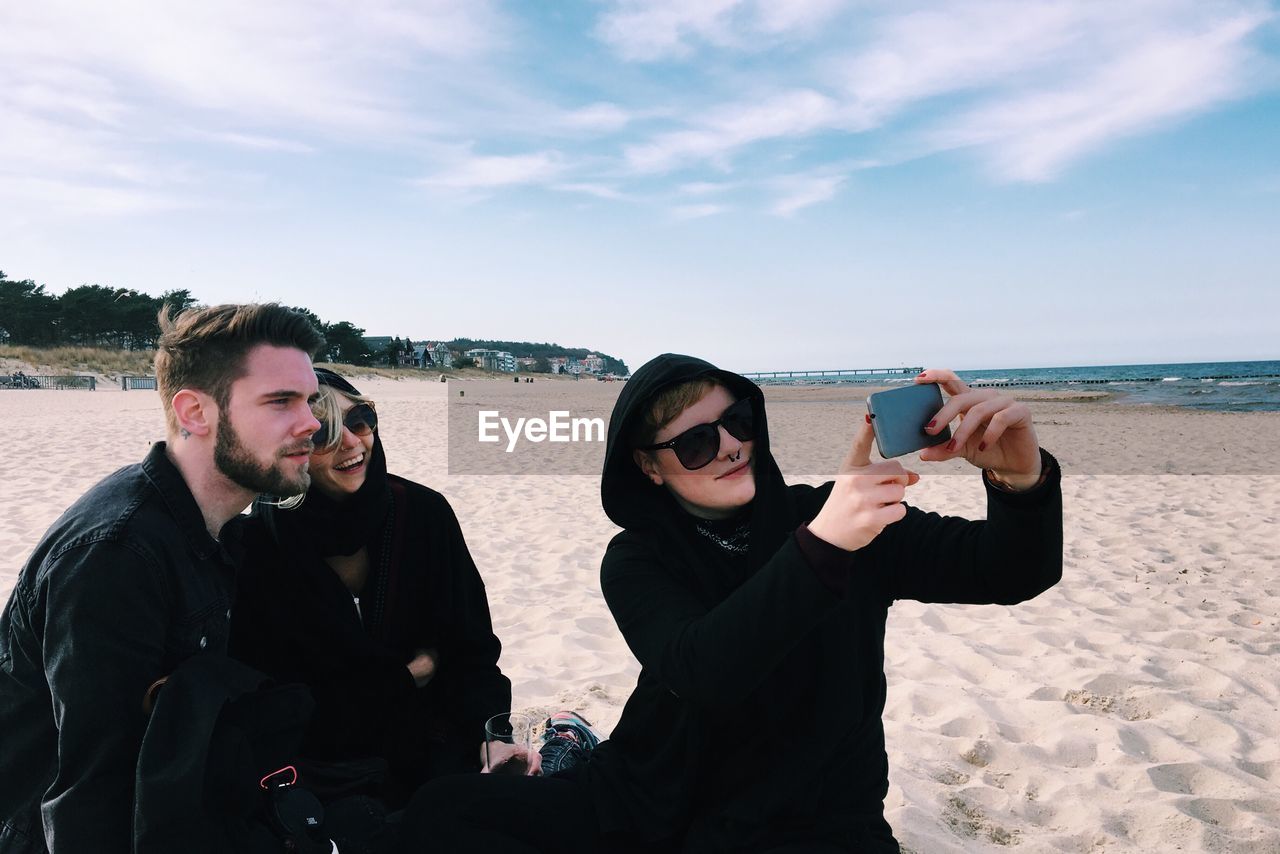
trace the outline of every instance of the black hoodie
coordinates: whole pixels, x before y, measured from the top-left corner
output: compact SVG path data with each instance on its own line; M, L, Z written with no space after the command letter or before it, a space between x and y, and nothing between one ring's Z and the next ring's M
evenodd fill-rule
M881 717L885 700L883 645L887 609L895 599L1010 604L1038 595L1061 576L1061 492L1057 463L1044 452L1049 477L1031 492L1011 495L987 483L988 521L968 521L913 509L864 548L849 554L819 541L802 526L819 511L832 487L787 486L770 452L762 392L754 383L698 359L666 353L639 369L619 397L611 420L601 489L604 510L624 530L611 541L602 564L602 592L627 642L643 669L610 740L601 745L586 768L603 829L690 851L750 850L791 840L820 839L856 851L895 852L899 849L882 814L888 771ZM749 509L750 551L744 560L720 549L695 530L695 519L643 476L633 460L631 434L657 391L703 375L716 378L736 396L756 399L758 426L753 452L756 495Z

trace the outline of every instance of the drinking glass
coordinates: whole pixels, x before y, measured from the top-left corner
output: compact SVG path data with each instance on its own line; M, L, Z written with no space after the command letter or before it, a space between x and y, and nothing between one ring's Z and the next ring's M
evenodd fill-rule
M532 745L533 717L520 713L502 713L492 717L485 723L485 765L490 773L499 774L524 775L528 770L528 756ZM523 752L503 760L492 747L499 743L513 745ZM495 758L500 764L494 766Z

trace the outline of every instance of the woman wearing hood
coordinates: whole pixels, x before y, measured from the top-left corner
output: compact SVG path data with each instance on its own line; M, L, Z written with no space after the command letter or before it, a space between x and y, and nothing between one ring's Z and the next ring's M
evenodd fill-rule
M819 487L786 485L771 452L762 390L748 380L691 357L666 354L647 363L629 380L613 409L601 487L604 510L623 530L609 543L600 576L606 602L643 670L615 728L586 764L550 780L490 778L454 789L449 809L467 831L449 839L452 851L898 852L899 848L882 813L889 770L881 718L886 698L883 644L888 609L898 598L932 602L1013 604L1037 595L1060 580L1062 541L1060 473L1054 458L1039 448L1028 407L989 390L972 391L950 370L926 370L915 381L936 382L951 396L928 429L934 434L963 414L953 442L921 453L926 462L963 457L983 471L988 510L985 522L936 515L903 504L904 491L919 478L894 461L870 463L872 429L862 425L836 480ZM557 804L575 808L582 819L564 833L530 834L537 815Z
M321 424L310 461L311 485L302 500L260 501L244 527L244 560L232 615L231 655L281 681L306 684L316 704L302 748L304 781L328 802L349 795L373 796L362 805L376 811L399 807L424 780L444 774L479 771L485 720L511 708L510 680L497 667L501 644L493 632L484 585L471 557L455 514L441 493L388 473L373 402L337 373L317 367L320 396L314 407Z

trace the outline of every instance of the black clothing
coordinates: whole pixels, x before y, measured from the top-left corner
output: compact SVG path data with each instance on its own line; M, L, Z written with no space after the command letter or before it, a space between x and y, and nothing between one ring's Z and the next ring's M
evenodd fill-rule
M679 849L677 842L669 848L654 847L626 835L601 835L592 799L581 776L583 766L577 766L550 776L459 775L433 780L418 791L404 814L404 822L385 850L413 854L444 851L453 854L652 854Z
M282 851L282 843L264 815L267 799L258 781L292 762L313 703L301 685L272 686L266 676L224 656L193 656L176 669L161 688L143 740L137 765L133 854L249 854Z
M379 539L387 522L388 502L392 499L387 484L386 461L380 438L375 434L372 449L365 463L366 477L360 488L341 502L331 498L318 489L309 490L305 500L299 507L274 514L273 523L278 530L278 540L293 544L316 557L353 555L368 544ZM268 513L273 513L274 503L264 502L258 505Z
M1061 499L1058 466L1046 452L1047 482L1027 493L1009 494L987 483L988 517L985 522L946 517L912 508L866 547L843 557L848 584L843 596L828 585L797 542L795 529L816 515L832 487L786 486L770 452L761 391L753 383L690 357L663 355L636 371L617 401L610 427L601 492L605 512L624 530L612 540L602 563L601 582L606 601L643 671L610 739L599 746L584 770L602 830L655 840L678 835L687 851L761 850L814 834L849 851L897 852L898 848L882 815L888 770L881 716L884 705L883 643L887 609L895 599L1009 604L1036 596L1061 576ZM757 497L752 501L749 557L745 562L709 540L663 488L652 485L633 462L631 432L658 389L709 374L735 394L757 400L758 428L753 453ZM813 733L811 743L778 733Z
M321 556L351 556L379 535L386 519L389 494L386 483L386 459L379 436L375 432L372 451L365 465L365 480L357 491L340 502L329 497L317 489L311 489L302 505L277 519L283 538L303 546ZM341 393L359 396L359 392L343 377L325 368L315 368L318 383L337 389Z
M368 543L370 575L358 603L316 547L305 510L319 491L312 488L301 509L287 510L259 503L244 528L245 557L232 627L231 655L280 680L302 682L311 690L317 705L301 751L304 761L334 763L380 756L390 765L391 779L374 793L395 805L426 779L445 773L479 770L484 721L510 708L510 683L497 666L501 646L492 629L484 585L468 551L457 519L445 498L434 490L389 474L382 482L386 513ZM420 650L437 650L437 672L426 686L417 689L406 665Z
M141 705L148 686L191 657L225 652L234 582L233 560L208 533L200 509L178 470L167 458L164 443L156 443L142 463L123 468L100 482L70 507L45 534L21 572L0 621L0 853L55 851L59 854L124 854L131 851L135 770L147 722Z

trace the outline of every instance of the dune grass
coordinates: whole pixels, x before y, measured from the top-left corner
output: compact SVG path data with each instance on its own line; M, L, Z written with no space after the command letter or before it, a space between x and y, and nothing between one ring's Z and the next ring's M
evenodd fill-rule
M67 346L48 348L28 346L0 345L0 361L21 363L10 369L20 369L32 374L81 374L88 373L114 378L124 375L149 375L153 373L154 352Z
M32 374L94 374L113 381L122 376L148 376L154 373L154 352L67 346L47 348L18 345L0 345L0 366L7 373L17 369ZM441 374L454 378L506 378L509 374L499 374L472 367L441 370L437 368L422 369L407 367L393 369L379 366L360 366L338 363L320 363L326 367L346 376L373 377L438 381Z

